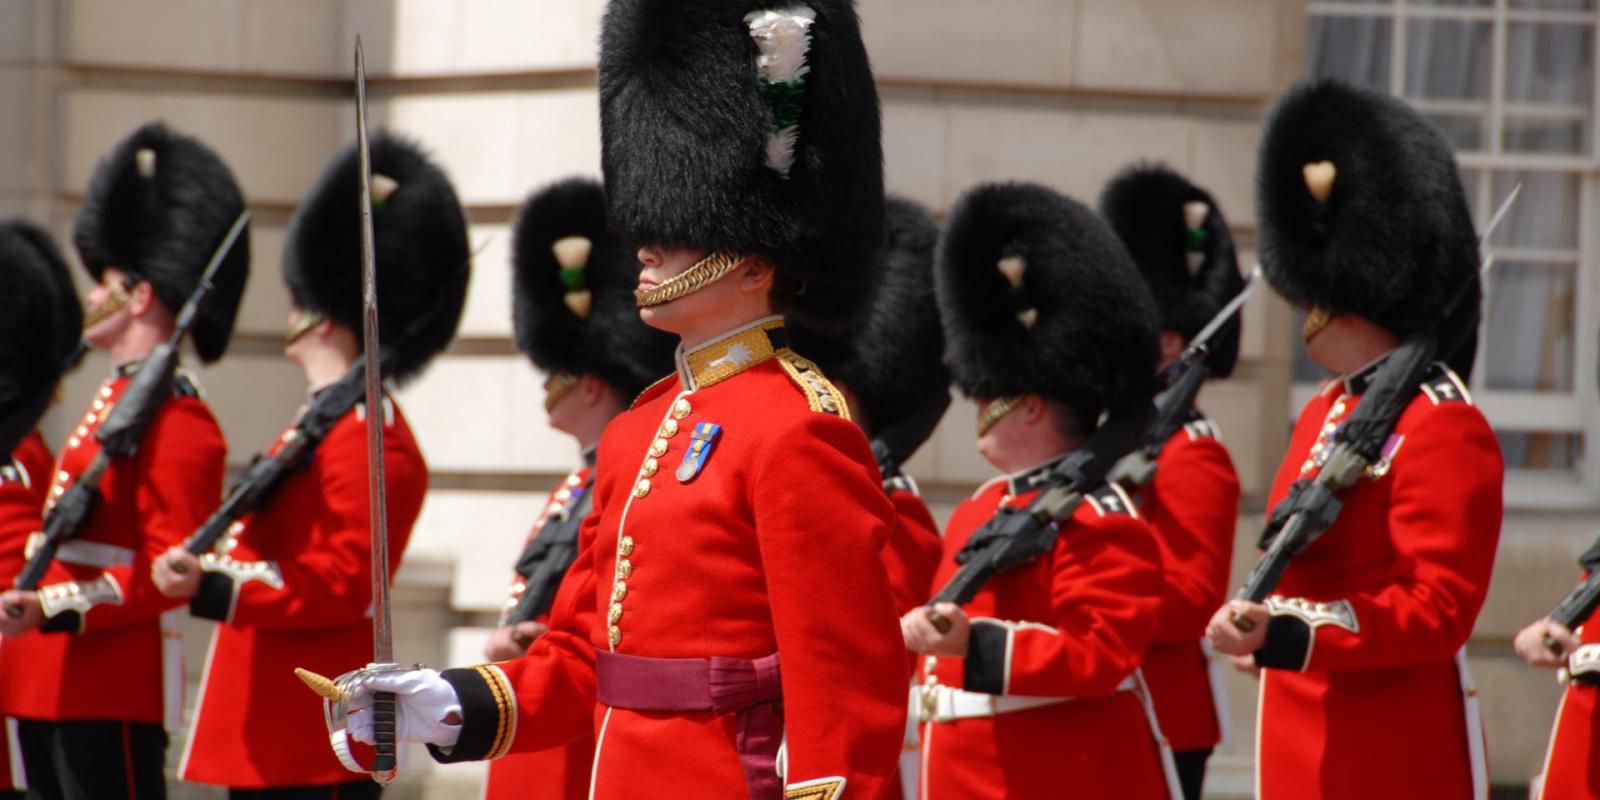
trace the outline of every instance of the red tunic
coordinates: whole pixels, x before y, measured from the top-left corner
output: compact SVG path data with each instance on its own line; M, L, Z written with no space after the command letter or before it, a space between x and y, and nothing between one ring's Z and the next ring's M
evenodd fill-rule
M24 548L28 537L40 529L42 511L54 458L39 432L35 430L22 440L11 453L9 463L0 467L0 588L9 588L25 565ZM11 771L13 746L8 725L0 725L0 788L22 788ZM0 671L0 687L6 683L5 675ZM7 641L0 638L0 651L6 647ZM4 660L0 657L0 670L4 669Z
M735 716L706 711L650 712L607 707L596 702L595 649L649 658L750 659L779 655L788 798L881 798L894 769L904 729L906 672L892 593L882 565L882 551L894 519L864 435L843 416L844 399L810 364L786 349L780 321L766 319L679 357L679 374L656 384L608 427L601 443L593 512L584 526L580 561L556 600L553 630L534 643L527 656L504 664L445 672L463 701L461 740L444 759L461 760L558 745L597 730L593 796L599 800L747 796ZM695 472L696 439L708 424L720 426L720 436Z
M1209 659L1201 644L1211 613L1226 600L1241 489L1232 461L1209 420L1197 415L1167 441L1158 458L1154 480L1137 494L1140 512L1157 535L1164 571L1161 611L1154 641L1140 666L1149 687L1161 727L1176 752L1215 748L1222 736Z
M964 608L974 621L967 657L924 658L922 694L933 684L997 696L997 701L1072 699L1022 710L922 724L921 799L1058 797L1067 786L1075 798L1166 798L1170 796L1161 753L1140 694L1126 689L1156 629L1161 589L1160 554L1154 538L1121 490L1108 487L1080 506L1062 530L1050 555L991 579ZM933 585L941 586L958 571L954 557L973 533L1004 504L1024 505L1034 499L1038 469L988 483L955 509L945 533L944 554Z
M1595 756L1595 747L1600 738L1600 705L1597 701L1600 685L1571 680L1567 685L1555 718L1544 765L1541 791L1533 797L1537 800L1593 800L1600 797L1600 759ZM1579 627L1576 633L1585 645L1600 644L1600 625L1586 624Z
M64 545L42 581L40 595L48 616L42 629L10 641L0 651L0 672L7 677L0 689L0 705L8 716L50 721L88 719L164 724L176 730L182 711L183 681L176 607L183 602L162 596L150 579L151 561L191 533L217 504L223 485L226 449L224 438L191 377L180 370L172 397L161 406L131 460L112 462L100 483L101 500L75 540ZM101 387L60 454L49 492L52 501L87 467L100 447L92 434L124 392L137 365L121 367ZM74 584L79 591L64 601L51 598Z
M292 671L299 666L329 676L359 668L371 660L371 552L365 406L359 405L336 422L306 465L287 478L265 508L242 519L203 561L205 574L189 609L194 616L221 621L213 635L178 774L184 780L243 789L344 783L354 778L331 753L319 704L306 701L305 688ZM405 418L389 400L384 437L391 575L400 562L428 487L427 467Z
M490 762L484 800L584 800L588 797L594 748L593 735L584 735L568 743L548 749L515 754ZM573 488L582 486L590 479L591 468L584 466L572 472L548 498L531 530L529 540L533 540L552 514L562 513L575 502ZM524 586L520 575L514 577L507 605L508 610L519 601ZM545 614L537 621L549 625L550 615ZM571 578L581 582L584 578Z
M897 486L888 495L896 511L897 525L884 549L883 558L894 594L897 610L902 614L925 604L932 593L932 579L938 567L943 545L936 522L926 504L915 490Z
M1255 656L1263 667L1257 743L1259 798L1474 798L1475 777L1482 778L1482 734L1464 689L1466 675L1457 661L1486 595L1501 525L1503 466L1495 435L1456 376L1437 366L1402 416L1380 459L1363 479L1342 494L1343 510L1334 526L1289 564L1274 599L1266 644ZM1331 383L1304 408L1272 490L1269 508L1284 497L1294 479L1314 477L1323 439L1357 406L1371 371Z

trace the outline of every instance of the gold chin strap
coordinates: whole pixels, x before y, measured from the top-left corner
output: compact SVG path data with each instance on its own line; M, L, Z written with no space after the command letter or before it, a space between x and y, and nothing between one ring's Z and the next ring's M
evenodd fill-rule
M83 329L87 330L122 309L132 298L123 286L113 286L105 299L95 306L87 311L83 323Z
M1309 343L1311 339L1323 330L1333 319L1333 314L1320 307L1312 307L1308 313L1302 327L1302 341Z
M299 321L292 326L287 333L285 344L292 344L304 336L313 328L325 320L325 316L321 312L311 311L304 311Z
M641 308L657 306L682 298L725 276L744 262L745 256L718 249L708 254L689 268L647 291L635 291L636 305Z
M579 381L579 376L569 372L559 371L552 374L547 384L544 402L544 408L548 413L576 387Z
M1022 396L1005 396L993 400L987 405L977 421L977 435L981 437L986 433L1005 416L1017 407L1022 400Z

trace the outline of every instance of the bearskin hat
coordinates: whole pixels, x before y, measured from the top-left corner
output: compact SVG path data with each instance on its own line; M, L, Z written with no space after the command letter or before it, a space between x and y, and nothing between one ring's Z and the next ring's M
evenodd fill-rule
M1432 331L1439 337L1441 357L1463 375L1471 367L1480 312L1479 248L1472 218L1450 145L1434 125L1402 101L1378 92L1329 80L1298 85L1281 98L1272 112L1260 146L1256 181L1261 257L1266 276L1278 292L1297 305L1318 307L1332 314L1354 313L1400 336Z
M175 315L200 283L209 260L246 205L231 170L213 150L196 139L173 132L158 121L144 125L120 142L97 167L74 225L73 242L89 273L98 281L107 267L119 269L148 281L162 304ZM225 354L248 276L251 255L247 230L236 241L215 275L213 289L199 309L190 335L198 356L208 364Z
M862 304L851 298L871 285L869 267L882 242L884 203L878 98L851 0L810 0L786 4L763 0L611 0L604 18L599 69L603 167L611 218L630 242L677 245L758 255L774 265L786 283L800 287L786 312L795 324L841 333Z
M1159 311L1161 327L1190 340L1244 288L1227 222L1211 195L1172 170L1157 164L1135 164L1123 170L1101 193L1099 210L1122 241L1149 286ZM1237 360L1241 330L1240 315L1236 314L1209 339L1207 362L1211 375L1223 378L1231 374Z
M854 392L872 433L914 415L930 404L948 404L950 376L943 362L944 339L934 290L933 262L939 227L927 209L910 200L891 196L886 203L886 241L876 260L877 286L862 299L866 309L859 325L847 336L824 337L799 328L789 331L793 349L816 362L828 376Z
M1036 393L1064 403L1085 419L1094 421L1100 412L1136 412L1153 396L1158 360L1158 317L1151 294L1116 235L1094 212L1046 187L1025 182L976 186L957 200L946 221L937 256L936 285L947 344L946 357L955 382L968 397L987 398Z
M513 233L513 315L517 345L542 371L596 375L629 401L651 383L672 371L676 338L642 323L634 298L640 266L631 247L607 231L605 191L597 180L570 177L531 194L519 210Z
M36 425L80 340L82 327L82 310L67 266L54 242L46 232L27 222L18 220L0 222L0 443L5 444L5 454Z
M377 275L380 344L393 363L386 375L402 383L418 375L453 339L464 307L470 271L470 251L465 216L449 178L416 144L400 136L378 130L369 139L373 213L372 220ZM350 144L331 160L290 222L284 251L283 276L296 306L319 313L358 333L364 328L360 212L360 164L355 144Z

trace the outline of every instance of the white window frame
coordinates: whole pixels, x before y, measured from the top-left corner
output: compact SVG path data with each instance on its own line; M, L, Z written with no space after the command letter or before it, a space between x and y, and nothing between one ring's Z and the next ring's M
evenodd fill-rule
M1490 96L1484 101L1423 100L1414 104L1424 111L1482 113L1488 105L1483 150L1457 154L1462 169L1477 171L1467 188L1479 225L1493 212L1491 196L1494 173L1504 171L1554 171L1579 178L1578 251L1535 251L1490 247L1495 259L1514 260L1519 255L1564 260L1576 255L1573 391L1567 393L1497 390L1484 387L1483 347L1470 385L1476 402L1497 430L1582 434L1582 459L1574 471L1508 469L1505 502L1513 509L1585 509L1600 506L1600 390L1596 389L1597 333L1600 328L1600 190L1600 10L1578 11L1511 8L1508 0L1495 0L1487 7L1461 7L1397 0L1385 4L1310 0L1306 17L1380 19L1390 20L1389 92L1403 97L1406 74L1406 20L1427 19L1491 23ZM1534 115L1558 117L1588 113L1588 154L1578 155L1506 153L1503 148L1503 125L1508 111L1526 117L1531 109L1503 102L1509 24L1522 22L1589 26L1594 50L1590 108L1539 108ZM1291 388L1291 419L1314 394L1318 386L1297 381Z

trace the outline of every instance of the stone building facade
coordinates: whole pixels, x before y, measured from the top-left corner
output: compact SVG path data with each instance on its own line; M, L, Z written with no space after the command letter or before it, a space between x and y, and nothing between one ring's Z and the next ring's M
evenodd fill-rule
M435 663L473 661L543 493L576 461L574 447L545 427L539 377L511 345L509 307L509 220L527 192L561 176L599 173L595 56L600 0L0 0L0 215L24 214L53 227L63 243L95 162L126 130L156 117L212 143L233 166L254 212L253 273L230 356L199 375L230 442L230 465L241 466L278 431L304 397L302 376L280 355L288 301L277 272L286 222L327 156L353 136L351 44L358 33L366 44L372 119L420 139L450 171L468 210L477 257L461 338L427 375L399 393L433 471L432 488L396 588L401 659ZM1306 72L1307 0L858 0L883 99L888 186L942 212L962 190L980 181L1015 178L1043 181L1089 203L1119 166L1138 159L1162 160L1211 189L1230 218L1245 266L1254 261L1253 156L1264 111L1276 94ZM1491 771L1496 784L1524 785L1538 765L1557 691L1548 676L1520 667L1508 644L1517 627L1546 610L1574 574L1572 558L1594 533L1600 495L1579 495L1556 510L1512 496L1493 591L1471 649L1489 719ZM1244 481L1236 574L1249 567L1268 482L1287 440L1295 368L1293 313L1264 290L1246 306L1244 349L1236 377L1209 387L1201 401L1219 423ZM971 405L959 399L934 439L909 466L941 515L991 472L972 448ZM1215 796L1249 796L1255 694L1251 678L1232 677L1233 749L1213 762ZM481 767L436 768L413 752L394 796L473 797ZM63 406L46 421L52 439L108 366L92 357L65 386ZM187 638L192 673L202 665L207 626L193 624ZM1594 306L1600 265L1583 263L1581 290ZM1580 386L1593 409L1593 381Z

